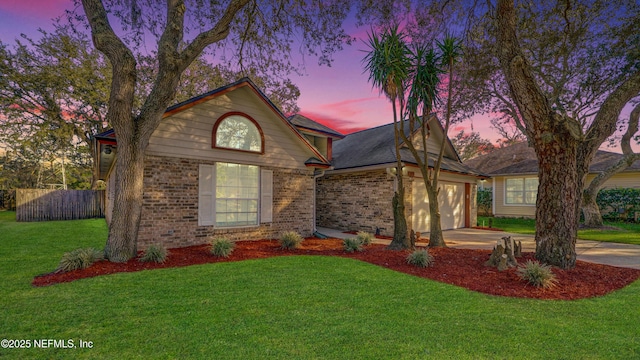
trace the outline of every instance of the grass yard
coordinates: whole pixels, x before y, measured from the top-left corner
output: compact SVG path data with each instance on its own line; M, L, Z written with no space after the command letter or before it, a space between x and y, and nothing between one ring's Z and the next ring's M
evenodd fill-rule
M605 222L605 226L618 228L620 230L606 230L588 229L578 230L578 239L631 244L640 245L640 224L635 223L613 222ZM493 227L501 229L508 232L523 234L535 234L535 220L531 219L517 218L493 218ZM488 226L489 221L489 217L482 217L478 216L478 224Z
M0 359L108 358L341 359L484 359L507 358L538 359L627 359L640 357L640 312L638 308L640 281L604 297L573 301L539 301L488 296L346 258L295 256L117 274L39 288L30 286L33 276L53 270L63 252L86 246L103 247L106 232L103 219L61 222L15 223L14 213L0 212L0 275L2 286L0 301L0 339L72 339L77 346L80 340L93 342L93 348L0 349Z

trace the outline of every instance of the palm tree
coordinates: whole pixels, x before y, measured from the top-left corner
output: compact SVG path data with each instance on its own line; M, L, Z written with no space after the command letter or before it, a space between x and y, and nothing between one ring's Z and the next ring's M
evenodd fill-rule
M398 113L403 114L405 106L405 89L411 66L409 55L409 51L404 34L400 33L398 24L383 30L382 34L378 35L372 31L369 35L368 44L370 50L364 58L365 70L369 72L369 81L390 99L392 104L393 114L396 162L396 171L397 187L392 201L394 218L394 237L388 248L398 250L411 248L412 245L407 233L407 223L405 215L405 195L402 172L402 163L400 151L400 134L404 135L403 121L398 119Z
M438 200L438 177L441 160L443 156L444 142L442 142L439 157L434 163L434 168L430 170L428 166L429 151L427 147L428 129L428 121L438 121L431 114L436 104L439 100L438 93L438 87L440 83L440 76L443 72L439 64L441 60L436 52L431 46L417 45L411 55L414 66L411 75L411 90L409 94L407 112L411 137L403 137L404 142L412 154L422 174L429 201L430 228L429 235L429 246L446 246L442 233L441 222ZM420 135L417 139L420 143L418 147L414 142L413 134L417 131L416 127L419 127Z

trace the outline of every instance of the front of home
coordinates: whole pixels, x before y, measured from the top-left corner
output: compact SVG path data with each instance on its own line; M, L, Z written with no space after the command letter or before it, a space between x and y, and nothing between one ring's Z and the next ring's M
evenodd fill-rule
M531 218L535 217L538 182L538 167L536 155L534 149L528 146L526 142L522 142L503 148L497 149L488 154L477 157L466 162L467 165L491 176L490 180L481 182L481 187L492 189L492 212L495 217L524 217ZM640 161L636 161L629 168L613 176L605 182L603 188L640 188ZM601 172L613 165L623 156L620 154L598 150L590 166L586 181L586 186Z
M346 136L301 115L286 118L250 80L246 78L170 107L151 137L145 153L143 204L138 239L138 248L160 243L170 248L204 243L216 237L225 237L231 240L277 238L283 231L295 231L306 237L313 235L317 225L346 230L364 230L390 236L393 232L392 199L395 187L395 155L389 155L389 144L393 142L393 129L389 125ZM441 182L441 209L443 229L451 229L475 225L475 192L478 175L462 165L448 140ZM409 225L414 231L429 232L428 202L423 182L406 148L403 155ZM117 150L117 135L111 130L96 136L95 148L100 176L107 184L106 219L110 224L116 188L114 166ZM430 139L430 146L435 146L443 139L442 128L438 125Z
M151 137L145 156L143 206L137 247L142 248L154 243L161 243L168 247L179 247L204 243L214 237L223 236L232 240L247 239L277 238L283 231L296 231L305 236L312 235L314 228L314 171L329 166L328 161L285 117L249 79L242 80L173 106L167 110L161 123ZM107 134L97 138L101 177L107 181L107 221L109 221L115 189L113 165L117 142L114 137Z
M397 187L395 146L393 124L385 125L351 134L334 144L332 166L317 181L317 222L319 226L349 231L362 230L388 236L393 235L393 219L392 198ZM439 184L439 202L442 229L454 229L475 226L477 217L476 198L476 183L485 176L463 165L439 123L435 119L430 124L430 133L427 143L430 167L432 167L441 142L445 140L445 150ZM403 181L405 188L405 215L408 221L408 227L416 232L427 233L430 229L429 202L423 179L414 159L406 146L402 146L401 155L403 166Z

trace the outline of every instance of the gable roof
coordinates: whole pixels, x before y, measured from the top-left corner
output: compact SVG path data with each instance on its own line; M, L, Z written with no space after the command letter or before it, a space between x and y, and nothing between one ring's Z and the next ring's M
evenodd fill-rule
M317 122L310 119L300 114L296 114L289 117L288 120L300 130L302 131L307 130L311 132L319 133L325 135L334 139L341 139L346 136L337 131Z
M389 165L390 166L395 166L396 162L394 132L393 123L391 123L347 135L344 139L337 141L333 144L333 157L332 164L334 170L342 170L351 169L356 170L364 167ZM485 175L462 164L459 160L444 156L441 169L446 171L479 176ZM409 149L403 147L400 151L403 163L417 165L415 160ZM430 153L428 166L433 167L436 155ZM406 134L409 135L408 127L405 127Z
M538 166L537 157L534 149L528 146L527 142L521 142L513 145L497 149L488 154L482 155L464 162L465 164L477 170L493 176L524 174L538 174ZM623 155L607 151L598 150L595 155L588 170L592 173L598 173L608 168L613 165L621 159ZM625 172L636 171L640 171L640 160L633 163Z
M237 89L244 87L248 87L261 101L267 105L282 122L305 146L313 154L304 164L308 166L326 168L330 166L329 162L298 130L287 118L275 104L248 78L245 77L234 82L168 107L162 117L165 118L175 114L181 112ZM103 151L106 145L110 145L113 148L117 146L117 138L113 128L95 136L96 165L99 170L99 179L105 179L115 160L115 156L104 156Z

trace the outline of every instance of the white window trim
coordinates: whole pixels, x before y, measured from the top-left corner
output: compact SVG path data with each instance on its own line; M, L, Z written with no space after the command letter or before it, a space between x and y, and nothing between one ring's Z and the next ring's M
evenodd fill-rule
M526 179L539 179L535 176L521 176L519 177L505 177L503 183L503 206L522 207L534 207L537 205L534 203L532 204L528 203L507 203L507 181L515 179L523 179L523 186L526 187ZM536 191L536 198L537 196L537 189ZM495 195L495 190L494 193Z
M198 226L212 226L217 229L231 229L256 228L265 223L271 223L273 219L273 171L263 169L258 166L259 175L259 179L258 190L259 188L258 200L257 223L249 225L227 226L216 226L215 221L216 212L215 205L216 200L215 191L215 172L216 164L199 164L198 193ZM202 177L208 174L211 178L209 184L211 189L207 189L207 183L202 181ZM211 204L208 209L202 208L201 205L208 196ZM267 193L265 189L270 189L272 193Z

